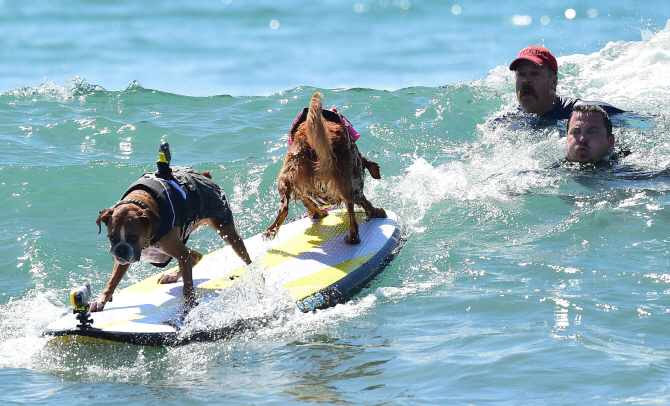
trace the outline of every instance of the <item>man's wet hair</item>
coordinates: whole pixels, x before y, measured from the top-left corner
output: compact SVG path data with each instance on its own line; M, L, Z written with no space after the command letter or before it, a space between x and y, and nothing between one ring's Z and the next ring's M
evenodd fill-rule
M598 113L602 115L605 125L607 138L611 137L613 133L611 128L613 128L611 119L606 111L602 107L598 105L586 104L581 104L574 107L568 119L568 123L567 125L569 131L569 126L572 118L575 114Z

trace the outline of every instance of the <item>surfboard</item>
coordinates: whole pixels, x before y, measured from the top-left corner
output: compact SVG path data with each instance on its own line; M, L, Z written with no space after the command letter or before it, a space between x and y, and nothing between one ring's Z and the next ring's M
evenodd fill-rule
M325 218L313 220L306 218L283 224L273 241L264 240L261 234L245 239L245 245L254 263L246 267L229 245L206 255L193 269L194 284L200 305L213 300L235 286L250 267L256 266L261 269L266 284L279 285L286 289L291 299L302 313L324 308L346 301L359 292L385 265L393 256L400 243L401 221L395 213L387 210L387 219L367 219L363 211L355 213L362 243L356 245L345 244L343 239L348 230L348 215L345 209L331 211ZM49 324L44 331L45 335L59 337L77 336L135 344L157 346L180 345L188 342L223 339L258 325L258 320L241 319L222 327L189 330L189 335L182 334L184 314L183 285L181 280L172 284L157 284L160 274L178 271L178 267L174 267L118 291L102 312L90 313L91 324L82 325L75 314L69 314Z

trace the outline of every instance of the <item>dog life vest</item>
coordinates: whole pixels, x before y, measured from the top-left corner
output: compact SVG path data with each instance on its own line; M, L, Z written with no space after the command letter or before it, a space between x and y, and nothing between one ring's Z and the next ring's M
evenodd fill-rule
M157 230L152 230L153 241L157 242L169 232L173 227L180 227L181 233L180 237L185 244L190 233L198 220L208 218L216 218L224 225L232 224L232 218L226 193L217 183L190 167L171 166L172 174L166 177L160 176L158 172L144 174L140 179L133 183L125 193L122 199L135 190L144 190L153 195L158 205L161 222ZM166 264L153 264L157 266L165 266Z
M329 110L323 109L322 114L323 118L328 121L341 124L345 130L350 140L357 141L360 137L360 135L346 119L339 113L335 110ZM306 121L309 108L304 108L294 121L291 126L289 134L288 144L291 145L293 137L298 127L302 122Z

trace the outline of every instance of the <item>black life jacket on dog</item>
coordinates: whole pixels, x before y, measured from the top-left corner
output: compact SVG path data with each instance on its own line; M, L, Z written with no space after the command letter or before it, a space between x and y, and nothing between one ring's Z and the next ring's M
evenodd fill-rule
M172 174L167 174L158 172L145 174L130 186L124 194L122 199L135 190L143 190L149 192L157 201L161 222L157 230L152 230L153 241L157 242L169 232L173 227L180 227L181 232L180 237L185 244L188 239L189 235L198 220L206 218L227 218L230 214L230 210L225 192L217 183L190 167L171 166Z

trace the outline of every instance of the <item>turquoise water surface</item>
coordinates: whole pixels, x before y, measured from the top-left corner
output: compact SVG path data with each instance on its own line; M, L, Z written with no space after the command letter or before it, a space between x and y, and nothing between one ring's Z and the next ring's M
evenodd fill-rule
M670 400L670 45L670 5L663 2L460 1L244 2L237 0L198 3L45 1L34 3L0 0L0 231L0 404L101 404L289 404L668 404ZM265 328L222 341L161 348L104 343L55 344L40 334L48 323L70 311L69 290L88 280L99 293L112 271L108 243L95 224L99 211L115 203L129 184L154 167L159 141L170 142L174 164L209 170L229 195L240 235L247 238L266 229L279 207L275 181L282 164L289 125L317 90L323 92L325 107L339 109L360 132L359 149L381 165L382 179L365 181L368 199L402 216L404 245L384 271L352 301L307 315L291 310ZM528 44L545 44L559 57L559 94L605 101L631 112L615 118L616 143L633 151L612 168L593 171L545 169L565 155L565 122L543 127L530 118L500 123L495 119L516 108L513 79L506 65ZM268 286L263 302L243 291L227 299L235 314L199 309L218 323L271 308L283 292ZM205 228L193 235L188 245L205 253L223 246L222 240ZM121 288L157 272L148 263L133 265ZM288 217L302 217L304 209L295 203Z

